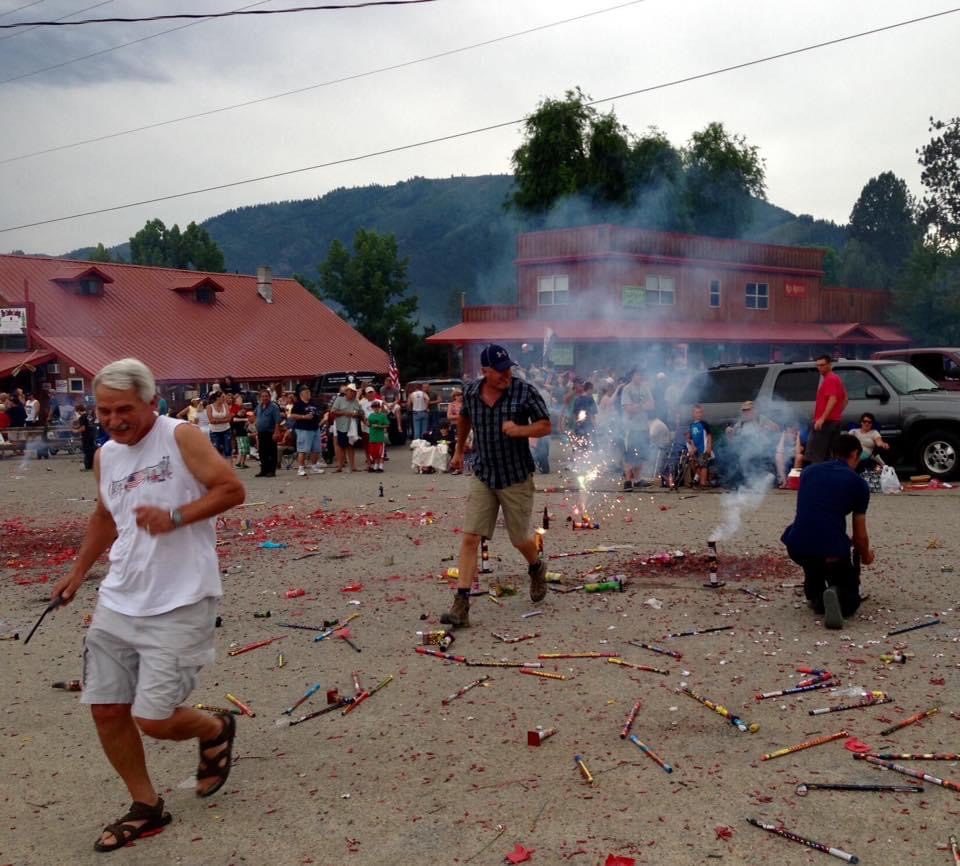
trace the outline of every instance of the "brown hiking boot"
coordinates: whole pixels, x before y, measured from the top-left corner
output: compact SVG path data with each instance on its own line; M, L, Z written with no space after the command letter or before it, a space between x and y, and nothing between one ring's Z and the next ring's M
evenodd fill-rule
M454 600L452 607L450 611L441 615L440 622L444 624L451 625L455 627L469 627L469 599L459 594L456 594Z
M547 566L544 560L538 558L537 562L528 567L528 571L530 578L530 597L533 602L539 602L546 596L547 590L547 584L546 580Z

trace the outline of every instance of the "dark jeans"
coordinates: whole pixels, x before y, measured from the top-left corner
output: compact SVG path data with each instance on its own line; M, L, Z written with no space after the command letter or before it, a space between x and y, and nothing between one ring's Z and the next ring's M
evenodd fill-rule
M84 469L89 470L93 469L96 446L95 441L91 439L90 441L82 441L81 445L83 457Z
M212 442L216 450L228 460L231 456L231 434L230 430L219 432L215 432L211 431L210 436Z
M257 448L260 459L260 470L263 475L271 475L275 474L277 467L277 445L273 438L273 431L267 432L258 432L257 441Z
M791 554L791 559L804 569L804 593L817 612L823 614L823 592L829 586L836 587L843 616L848 619L856 612L860 604L860 566L859 555L848 553L846 557L799 556Z
M811 428L806 446L804 450L804 465L826 462L832 458L833 447L841 431L841 421L826 421L819 431Z
M538 439L535 448L531 451L537 470L545 475L550 473L550 436L545 436Z

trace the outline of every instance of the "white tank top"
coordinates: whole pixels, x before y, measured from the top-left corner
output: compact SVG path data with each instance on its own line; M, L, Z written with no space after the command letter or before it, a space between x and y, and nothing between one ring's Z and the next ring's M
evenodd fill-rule
M220 412L215 405L211 404L210 409L210 432L214 432L218 433L230 430L230 423L229 408L225 408Z
M222 595L214 519L195 522L166 533L154 536L137 526L134 508L141 506L152 506L168 510L179 508L203 496L208 491L187 469L175 439L175 429L182 421L167 417L157 417L150 432L137 444L128 447L109 440L100 449L100 498L115 522L118 535L109 552L110 569L99 589L99 601L110 609L129 616L153 616L211 597Z

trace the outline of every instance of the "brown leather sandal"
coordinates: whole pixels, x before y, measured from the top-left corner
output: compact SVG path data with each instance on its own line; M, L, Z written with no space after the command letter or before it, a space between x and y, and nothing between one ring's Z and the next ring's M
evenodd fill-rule
M236 733L236 723L232 714L217 714L217 718L221 719L224 723L224 727L219 735L213 739L199 743L199 760L196 777L198 781L205 778L216 777L217 781L212 787L202 792L197 793L197 797L208 797L219 791L228 778L230 773L232 762L232 748ZM204 756L203 752L225 743L228 746L214 757L209 759Z
M172 815L164 810L164 800L158 797L158 802L153 806L135 800L126 814L113 823L106 826L101 832L101 837L94 845L94 849L99 852L110 852L122 848L138 839L158 834L172 821ZM103 843L102 838L103 833L110 833L114 838L114 843ZM140 827L130 823L135 821L145 821Z

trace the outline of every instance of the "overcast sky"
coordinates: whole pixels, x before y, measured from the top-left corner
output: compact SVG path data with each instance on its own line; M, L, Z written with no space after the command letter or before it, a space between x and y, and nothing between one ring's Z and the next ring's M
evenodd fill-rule
M558 96L576 84L597 99L951 8L945 0L645 0L589 18L465 52L255 105L71 149L0 164L0 229L336 160L522 117L545 96ZM228 19L182 27L183 21L0 32L0 160L376 69L618 5L615 0L439 0L422 5ZM714 119L746 137L765 157L769 201L793 211L844 222L865 181L890 169L921 192L915 149L929 140L928 119L956 116L960 65L960 12L869 37L614 102L617 117L635 132L656 125L677 145ZM64 222L0 233L0 250L57 253L90 243L121 243L153 216L183 226L241 205L318 196L336 187L395 182L417 175L431 177L508 172L511 153L521 140L518 126L282 178ZM243 0L110 0L78 17L239 9ZM46 0L4 16L30 0L0 0L0 23L58 18L103 0ZM301 5L301 0L269 0L261 9ZM110 51L104 50L176 27L183 28Z

